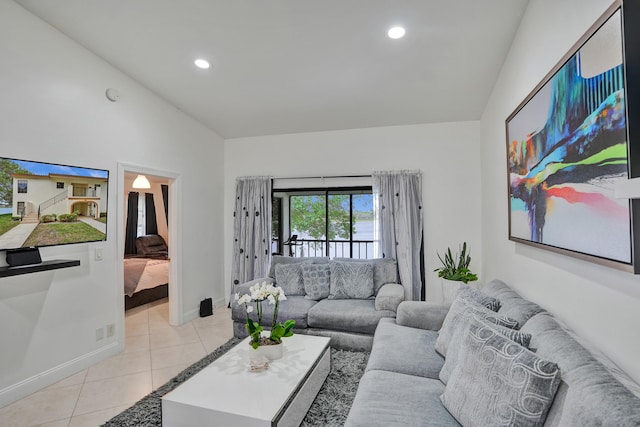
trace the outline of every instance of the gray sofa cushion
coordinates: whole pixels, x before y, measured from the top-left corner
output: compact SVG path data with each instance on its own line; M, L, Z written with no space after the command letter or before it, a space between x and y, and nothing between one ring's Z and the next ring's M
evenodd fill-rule
M518 321L519 327L521 327L533 316L544 311L542 307L530 301L526 300L500 280L493 280L481 289L482 292L499 300L501 304L501 306L498 312L503 315Z
M397 307L396 321L399 325L436 331L440 330L447 315L450 307L446 305L424 301L404 301Z
M469 286L461 286L458 291L457 295L462 294L484 306L492 311L497 312L500 308L500 301L497 299L489 296L484 293L473 288Z
M436 351L446 357L448 348L451 343L454 334L467 320L464 314L470 312L491 322L505 327L516 328L518 325L516 321L494 312L474 301L468 298L463 294L459 294L452 304L440 330L438 339L435 346Z
M460 349L465 338L469 331L472 319L481 324L492 329L520 345L528 349L532 335L527 333L491 323L482 318L471 313L465 313L464 318L457 330L454 331L450 344L448 347L446 360L440 372L439 377L444 384L448 383L452 371L458 362Z
M388 310L396 312L399 305L404 299L404 287L401 285L392 283L388 283L381 287L375 298L375 308L378 310Z
M307 323L308 311L318 302L304 298L303 296L292 296L283 301L280 301L278 319L279 322L283 322L286 320L291 319L296 321L295 329L307 328ZM240 306L232 301L232 320L239 322L246 322L246 313L244 305ZM271 327L274 306L265 301L262 305L263 309L263 314L262 325ZM251 318L257 321L257 315L255 310L250 314Z
M531 427L542 426L560 383L560 373L555 363L544 360L534 353L510 340L488 326L471 317L468 331L463 341L458 360L441 399L448 411L464 426L479 427L502 425L506 426Z
M276 265L280 264L284 264L301 263L307 261L309 261L314 264L321 264L329 262L329 257L291 257L279 255L273 255L270 268L268 275L268 277L275 279L275 269Z
M372 370L365 373L360 381L357 393L344 427L370 427L375 426L394 427L419 426L440 427L459 426L458 422L451 416L441 403L439 396L444 392L444 386L440 381L432 379L384 371Z
M303 282L304 290L308 299L317 300L323 299L328 297L330 292L330 269L329 264L311 264L303 263L302 268Z
M390 258L360 259L345 258L334 258L334 261L357 262L363 262L371 264L373 269L374 294L377 294L380 289L384 284L391 283L399 283L398 277L397 260Z
M445 362L443 357L435 352L434 347L438 334L434 331L405 327L398 325L390 321L381 320L375 332L372 350L366 370L382 370L434 379L438 378L439 373Z
M532 335L531 345L539 356L557 363L560 368L563 386L551 409L547 426L584 426L589 425L612 426L640 426L640 399L619 381L587 350L581 345L548 313L540 313L529 320L521 330Z
M308 318L308 323L309 327L366 334L373 335L379 320L388 317L395 317L395 312L384 310L375 310L374 299L358 300L334 300L326 299L320 301L309 309Z
M278 264L275 269L276 281L276 285L282 288L287 297L305 295L305 291L303 281L302 265L306 263L295 263L293 264Z
M371 264L367 263L358 263L335 261L330 261L330 292L329 299L365 299L373 296L373 268Z

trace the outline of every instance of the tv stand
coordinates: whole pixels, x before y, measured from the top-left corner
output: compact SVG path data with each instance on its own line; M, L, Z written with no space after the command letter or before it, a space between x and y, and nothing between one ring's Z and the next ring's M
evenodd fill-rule
M80 266L80 260L50 260L38 263L16 266L8 266L0 267L0 278L32 273L53 270L78 266Z

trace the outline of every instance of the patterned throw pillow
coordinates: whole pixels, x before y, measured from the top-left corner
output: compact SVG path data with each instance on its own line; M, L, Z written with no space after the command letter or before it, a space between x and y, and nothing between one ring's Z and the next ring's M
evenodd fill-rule
M330 261L330 292L329 299L366 299L373 296L374 289L373 282L373 269L371 263L361 263Z
M460 293L484 306L492 311L496 312L500 310L501 304L499 300L495 298L489 296L480 291L473 288L469 286L463 286L458 290L459 295Z
M343 258L334 258L334 261L362 263L363 262L372 264L373 270L374 294L377 295L378 291L384 284L391 283L399 283L398 275L397 260L390 258L360 259Z
M463 341L458 360L443 394L441 400L446 409L453 415L460 424L473 427L488 426L509 426L530 427L543 425L561 380L558 366L552 362L543 360L535 354L500 334L491 327L486 326L472 319L469 330Z
M315 264L328 263L329 261L329 257L293 257L278 255L273 255L269 272L267 276L275 280L275 269L278 264L292 264L297 263L310 262Z
M330 293L330 268L329 264L306 264L302 264L302 270L304 289L306 294L305 298L317 301L328 297Z
M276 285L282 288L286 296L305 295L304 284L303 286L302 263L296 263L292 264L279 264L275 266Z
M464 312L470 312L489 321L489 322L517 330L518 322L490 310L462 294L459 294L452 304L445 318L435 345L435 350L443 356L447 357L447 350L450 344L455 331L460 328L465 321Z
M453 370L458 362L458 355L464 339L469 331L472 320L492 329L513 341L521 345L526 348L529 348L531 338L531 334L512 329L492 323L477 315L472 313L464 313L463 319L458 329L454 331L451 341L448 347L445 362L439 374L440 380L446 385Z

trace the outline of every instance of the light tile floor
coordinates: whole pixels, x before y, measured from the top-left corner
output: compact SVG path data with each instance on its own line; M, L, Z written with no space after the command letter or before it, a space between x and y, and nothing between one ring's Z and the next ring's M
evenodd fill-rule
M232 337L232 324L230 310L226 308L215 308L213 316L199 318L179 327L169 326L168 300L164 299L127 311L125 317L126 344L124 352L96 364L87 369L5 407L0 409L0 427L26 427L34 426L63 427L98 426L124 410L186 368L223 344Z

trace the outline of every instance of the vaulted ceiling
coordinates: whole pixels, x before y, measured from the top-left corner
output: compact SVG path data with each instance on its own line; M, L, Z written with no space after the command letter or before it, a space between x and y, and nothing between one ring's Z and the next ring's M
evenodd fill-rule
M529 0L154 0L14 0L19 4L177 107L226 138L288 133L455 121L476 120L480 118ZM407 30L404 38L393 40L387 36L387 29L400 24ZM208 59L212 67L205 70L193 66L196 58Z

